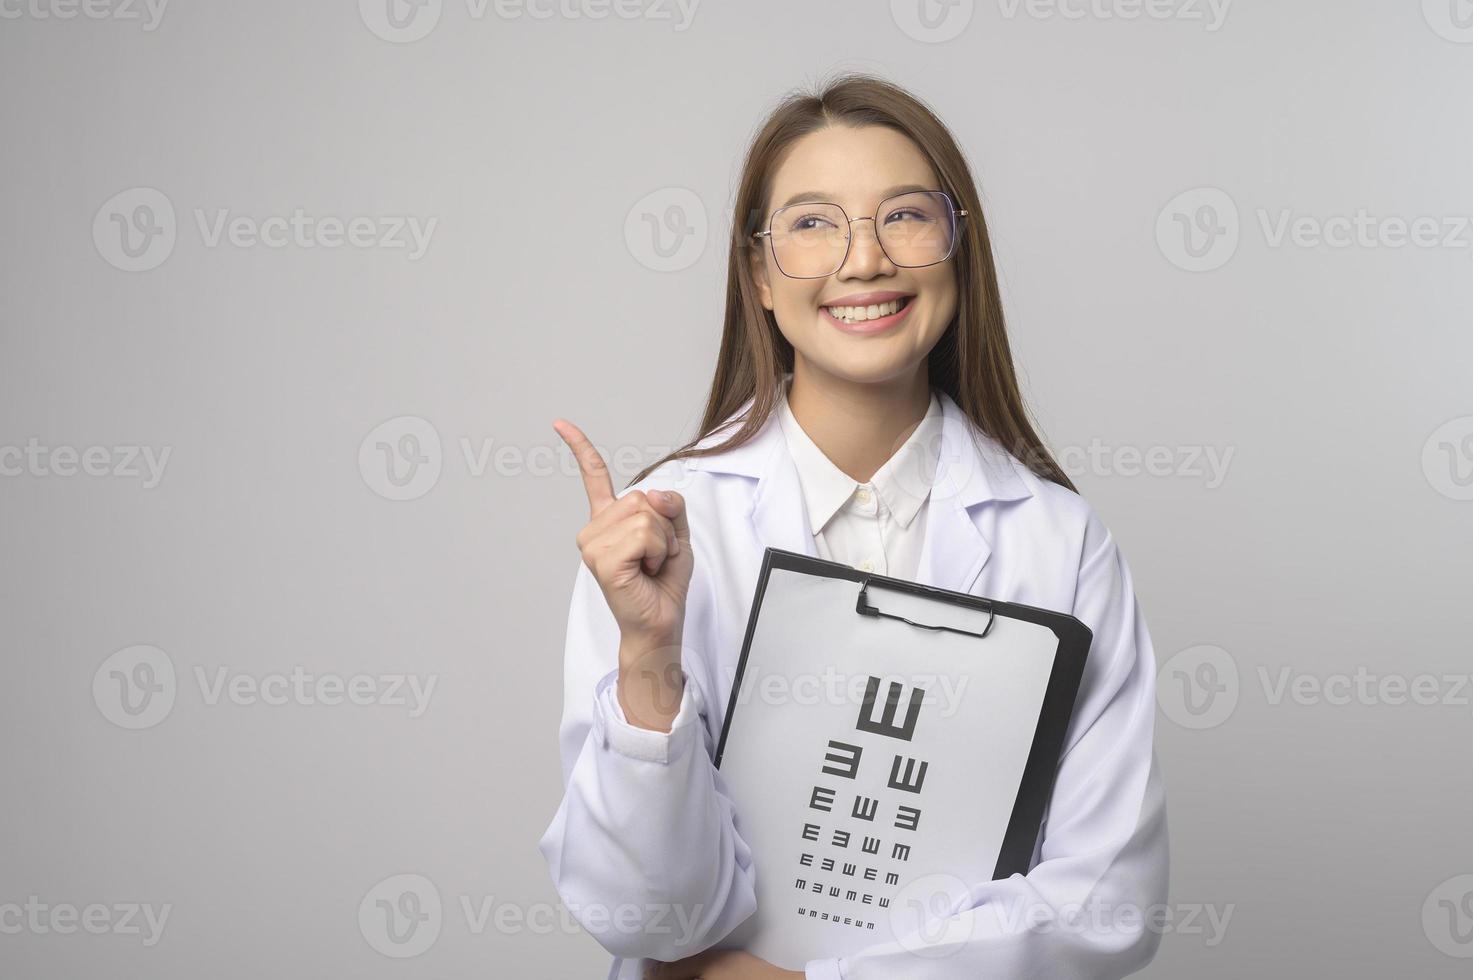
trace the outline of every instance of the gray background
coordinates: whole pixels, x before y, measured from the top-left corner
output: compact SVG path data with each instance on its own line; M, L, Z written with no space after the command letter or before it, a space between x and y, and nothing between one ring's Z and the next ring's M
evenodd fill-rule
M550 18L449 0L390 30L383 1L170 3L159 21L61 16L66 0L29 0L0 19L0 269L0 586L6 683L0 687L0 905L101 906L98 935L0 919L0 975L23 977L600 977L607 958L562 915L535 843L556 808L562 639L586 501L549 422L561 414L583 425L623 477L693 434L717 348L730 197L750 132L784 90L844 68L884 72L930 102L959 137L978 175L1000 262L1014 348L1044 431L1128 555L1162 667L1158 746L1168 784L1174 927L1145 976L1465 976L1473 946L1469 691L1470 647L1473 522L1473 231L1473 127L1473 11L1465 0L1236 0L1219 22L1197 1L1128 20L1129 0L1051 7L996 0L922 9L915 3L700 3L687 24L666 5L597 19L597 4L571 2ZM196 218L291 216L436 221L428 249L212 243ZM212 696L216 677L265 679L297 669L386 693L395 673L436 683L425 707ZM1319 223L1360 212L1384 220L1432 217L1447 245L1321 244L1273 237L1282 215ZM443 912L393 958L360 909L409 874L440 896ZM1344 702L1277 692L1281 676L1331 682L1362 671L1374 680L1431 678L1425 705L1368 690ZM168 198L175 241L155 235L131 273L113 217L141 217L137 187ZM115 679L153 666L157 717L132 730ZM1225 230L1195 272L1176 214ZM159 942L129 931L123 903L170 908ZM129 474L129 446L171 453L157 483ZM379 442L423 459L403 488L391 482ZM1219 479L1191 456L1233 453ZM91 476L56 447L94 451ZM1160 464L1142 473L1132 455L1158 448ZM679 219L654 240L644 217Z

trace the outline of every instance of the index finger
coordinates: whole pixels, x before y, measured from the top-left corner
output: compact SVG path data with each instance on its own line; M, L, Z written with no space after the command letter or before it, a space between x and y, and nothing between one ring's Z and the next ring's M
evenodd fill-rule
M578 463L590 507L590 517L595 516L615 500L612 482L606 465L597 450L577 426L565 419L556 419L553 423L554 428L572 451Z

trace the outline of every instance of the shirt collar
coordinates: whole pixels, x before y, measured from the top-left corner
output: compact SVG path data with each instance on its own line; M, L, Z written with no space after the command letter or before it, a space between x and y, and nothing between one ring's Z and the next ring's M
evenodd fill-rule
M995 439L977 430L976 425L946 391L933 387L933 392L941 401L943 412L940 452L933 496L944 496L964 510L986 502L1023 500L1033 494L1032 486L1040 481ZM777 470L792 459L780 422L781 413L775 406L785 388L783 384L773 385L773 408L743 445L713 454L681 458L683 469L755 480L752 496L754 512L763 508L763 490ZM756 403L755 397L749 394L739 407L729 413L713 430L695 441L694 446L706 449L732 437L749 419Z
M886 461L869 481L887 508L902 527L908 527L927 497L936 469L943 425L943 405L933 390L928 412L902 445ZM786 395L787 387L786 382L780 388L779 421L791 456L797 468L812 530L818 533L846 503L860 484L837 467L817 446L803 429L791 411Z

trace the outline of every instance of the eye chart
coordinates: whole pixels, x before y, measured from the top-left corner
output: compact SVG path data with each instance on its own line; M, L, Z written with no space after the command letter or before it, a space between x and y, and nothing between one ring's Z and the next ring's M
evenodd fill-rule
M786 969L801 969L809 959L841 956L875 944L935 933L937 922L965 906L966 885L1028 870L1090 640L1089 630L1070 616L863 573L846 565L769 547L766 553L716 761L724 785L737 807L737 828L754 853L758 910L720 946L745 949Z

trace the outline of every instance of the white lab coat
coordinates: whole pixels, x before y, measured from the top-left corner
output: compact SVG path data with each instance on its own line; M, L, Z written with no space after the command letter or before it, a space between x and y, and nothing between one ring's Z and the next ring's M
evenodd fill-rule
M1091 507L1075 493L1036 476L973 427L951 398L939 392L945 410L937 482L932 488L917 581L937 587L1072 613L1094 632L1046 819L1028 874L971 883L970 902L946 944L915 955L916 942L872 946L853 956L807 963L808 980L961 980L965 978L1117 978L1142 968L1156 951L1167 886L1168 853L1164 795L1153 749L1156 667L1151 643L1122 552ZM720 773L712 766L765 546L816 555L794 464L774 413L751 442L716 456L667 462L634 486L678 490L686 500L695 562L682 640L685 693L670 734L639 729L624 722L612 684L617 676L618 627L591 572L580 561L573 588L565 648L564 705L559 735L565 794L539 845L565 906L615 958L608 977L639 978L644 957L670 961L716 945L755 910L753 862ZM710 445L732 429L702 439Z

